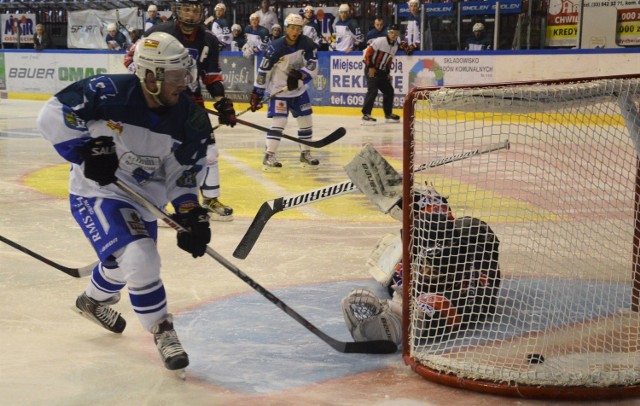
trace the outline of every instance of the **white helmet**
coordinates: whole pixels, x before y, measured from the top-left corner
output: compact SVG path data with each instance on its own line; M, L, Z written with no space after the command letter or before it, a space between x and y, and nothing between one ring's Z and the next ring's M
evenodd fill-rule
M252 13L249 17L249 21L253 21L255 19L260 20L260 16L256 13Z
M304 21L302 17L298 14L296 14L292 13L287 16L284 22L285 27L292 25L304 26Z
M411 5L419 5L419 1L417 0L409 0L408 4Z
M349 12L350 10L349 5L347 4L341 4L339 7L339 12Z
M226 12L226 7L224 3L220 3L216 4L216 5L214 9L216 12L219 9L225 10Z
M157 81L164 81L164 71L178 70L183 69L188 70L192 81L197 78L197 70L195 62L187 50L176 38L165 32L154 32L142 39L137 45L134 52L133 61L136 66L136 74L142 81L145 77L147 70L153 71Z
M309 5L307 5L304 9L304 11L305 13L309 11L313 12L314 10L313 6Z
M232 32L235 31L242 31L242 27L238 24L233 24L231 28Z
M482 31L485 29L484 25L481 23L477 23L473 25L472 30L473 32L477 32Z
M117 31L117 27L115 23L109 23L107 26L107 31Z

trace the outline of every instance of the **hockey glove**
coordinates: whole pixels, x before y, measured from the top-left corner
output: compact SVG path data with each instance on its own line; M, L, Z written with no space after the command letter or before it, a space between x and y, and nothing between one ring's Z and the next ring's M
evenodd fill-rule
M218 118L220 125L227 125L233 127L237 124L236 117L236 113L231 100L225 97L223 97L213 105L220 114Z
M254 89L251 95L250 104L251 111L254 112L261 109L262 107L262 99L264 92L263 88L261 93L258 89Z
M297 70L292 70L288 73L287 82L287 87L290 92L299 88L299 81L302 79L303 75L301 71Z
M115 146L112 137L104 136L91 139L79 148L79 153L82 157L84 161L84 173L85 177L96 182L101 186L104 186L114 182L117 180L115 173L118 167L118 159Z
M206 250L207 245L211 239L211 233L209 223L209 217L207 209L197 206L188 212L183 214L175 214L172 216L175 221L188 230L177 234L177 243L178 247L190 253L195 258L203 256Z

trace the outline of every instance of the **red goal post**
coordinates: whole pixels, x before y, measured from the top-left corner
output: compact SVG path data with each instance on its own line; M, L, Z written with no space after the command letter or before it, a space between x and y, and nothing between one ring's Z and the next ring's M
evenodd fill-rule
M484 85L414 88L406 96L403 117L403 299L403 359L420 376L446 385L506 396L555 399L601 399L640 396L640 126L640 75ZM476 154L436 168L414 171L426 162L485 148L508 140L510 148ZM448 218L427 210L424 203L434 191L447 198L451 213Z

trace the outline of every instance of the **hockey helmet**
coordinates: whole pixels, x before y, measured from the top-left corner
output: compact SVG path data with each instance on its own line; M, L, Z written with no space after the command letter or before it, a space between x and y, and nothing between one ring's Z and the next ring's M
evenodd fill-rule
M296 14L292 13L287 16L284 23L286 27L290 25L294 25L303 26L304 22L302 18L299 14Z
M194 28L202 22L204 15L202 1L200 0L177 0L177 14L179 23L187 28Z
M226 7L224 3L218 3L217 5L216 3L216 7L215 5L214 11L217 11L221 9L221 10L226 11Z
M314 11L314 10L313 6L309 5L307 5L304 9L304 11L305 15L308 11L309 12L313 13Z
M107 26L107 30L108 32L117 31L117 27L115 23L109 23Z
M174 37L167 33L163 32L153 32L138 43L135 49L133 60L136 66L136 74L142 81L145 77L148 70L153 72L157 81L164 82L164 76L166 71L178 70L185 69L185 80L192 82L197 79L197 71L196 64L186 48Z
M238 24L233 24L231 28L232 32L238 31L242 32L242 27Z
M338 11L341 12L347 12L347 14L350 10L350 8L348 4L341 4Z
M479 32L484 31L485 28L483 24L481 23L477 23L473 25L472 30L475 34L475 32Z

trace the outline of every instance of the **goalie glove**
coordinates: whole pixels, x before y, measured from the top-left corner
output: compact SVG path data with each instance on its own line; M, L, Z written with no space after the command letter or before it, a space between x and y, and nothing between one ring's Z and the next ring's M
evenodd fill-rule
M254 112L261 109L262 107L262 99L264 95L264 89L260 88L254 87L253 91L251 95L250 104L251 111Z
M236 124L236 113L234 108L233 103L229 98L223 97L213 105L220 114L218 118L220 125L227 125L233 128Z
M303 77L303 73L301 71L297 70L292 70L288 73L287 82L287 87L290 92L299 88L299 82L302 78Z
M79 148L78 152L82 156L84 163L84 174L86 178L95 181L102 187L117 181L116 172L118 168L118 159L114 142L112 137L105 136L101 136L96 138L92 138Z
M344 298L341 303L345 322L354 340L359 341L387 340L394 342L398 346L401 342L401 334L402 330L400 317L390 309L387 301L380 301L374 293L366 289L355 289Z
M172 218L187 230L187 231L177 233L177 246L193 255L193 259L204 255L207 245L210 241L211 237L208 210L202 207L196 202L185 202L180 207L191 206L194 208L186 212L180 212L185 209L178 209Z

